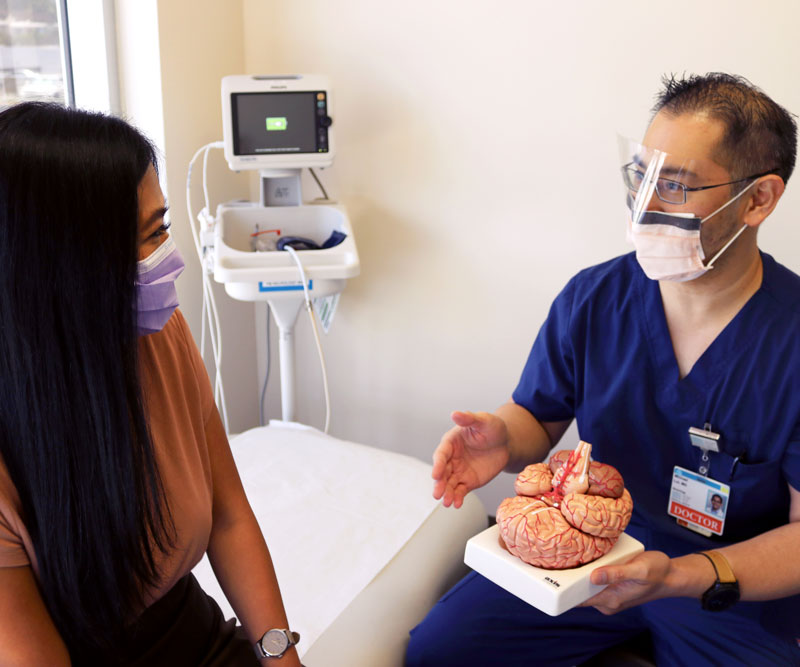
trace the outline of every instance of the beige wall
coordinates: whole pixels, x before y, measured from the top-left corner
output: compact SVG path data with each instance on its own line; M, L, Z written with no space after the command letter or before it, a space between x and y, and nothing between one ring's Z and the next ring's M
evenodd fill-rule
M161 180L170 205L171 231L186 262L186 270L178 282L178 294L182 309L199 344L202 300L200 267L188 225L185 189L188 164L196 150L208 142L222 139L220 81L223 75L244 72L243 20L241 2L234 0L116 0L116 13L123 113L155 141L164 154L165 164ZM231 429L236 432L252 427L258 420L256 392L257 379L255 363L254 312L252 304L236 302L226 296L221 286L215 284L214 289L223 325L224 354L223 367ZM248 178L230 172L219 151L215 149L210 156L209 182L213 202L248 196ZM203 206L200 163L193 173L193 210L196 214ZM211 360L210 348L207 344L206 360Z
M298 0L288 3L243 0L247 72L323 72L333 80L339 156L325 177L350 211L362 262L362 273L344 292L332 331L325 339L333 401L333 434L428 459L455 408L491 410L509 397L548 305L567 279L581 268L627 251L614 132L641 134L662 72L727 70L746 75L795 113L800 112L800 52L793 27L800 21L800 6L790 0L761 3L676 1L657 8L643 2L443 1ZM763 246L795 270L800 270L800 183L791 183L785 200L763 230ZM299 390L299 417L318 426L323 414L319 375L305 321L301 323ZM506 478L481 494L491 509L512 488Z
M219 80L226 73L323 73L334 81L334 118L339 150L335 165L321 174L329 190L348 207L361 258L362 274L345 288L331 333L323 338L333 401L331 434L428 459L454 409L491 410L508 398L551 301L569 277L583 267L627 251L614 132L641 134L661 73L724 70L744 74L788 108L800 113L800 48L794 34L800 8L793 0L704 2L677 0L657 10L647 3L585 0L560 3L513 0L492 3L458 0L393 3L353 0L233 1L137 0L136 7L157 6L167 179L179 243L190 255L182 201L186 163L197 146L220 137ZM220 292L228 367L225 376L235 431L256 424L258 383L252 361L259 341L259 368L263 368L264 308L235 303ZM800 185L791 182L785 198L762 232L762 246L798 272ZM319 427L325 417L320 374L308 323L298 321L298 418ZM196 263L191 262L179 286L183 306L198 334L200 288ZM215 201L240 195L246 178L229 174L216 154ZM490 510L511 487L504 478L480 493ZM280 416L275 348L267 414Z

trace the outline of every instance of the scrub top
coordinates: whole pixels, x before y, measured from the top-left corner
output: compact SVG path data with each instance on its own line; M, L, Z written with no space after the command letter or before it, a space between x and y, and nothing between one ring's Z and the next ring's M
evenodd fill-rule
M580 438L593 444L592 458L618 468L635 503L628 532L651 548L674 556L742 541L788 522L789 498L787 483L800 490L800 278L763 252L763 284L693 366L688 376L680 378L657 282L645 277L632 253L582 271L571 280L555 300L530 354L512 399L542 421L577 420ZM698 472L702 451L690 444L688 428L707 425L721 436L719 453L710 452L709 477L731 486L723 535L706 537L680 526L667 512L674 465Z

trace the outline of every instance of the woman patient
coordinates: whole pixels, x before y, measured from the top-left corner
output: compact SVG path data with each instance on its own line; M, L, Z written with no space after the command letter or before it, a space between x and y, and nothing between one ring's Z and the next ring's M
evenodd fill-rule
M243 491L200 356L177 304L174 281L184 264L169 234L152 145L121 119L38 103L25 103L0 112L0 665L259 665L255 643L273 629L263 644L275 657L263 657L262 665L299 665L268 550ZM224 619L218 606L200 588L189 572L206 551L216 575L244 628Z

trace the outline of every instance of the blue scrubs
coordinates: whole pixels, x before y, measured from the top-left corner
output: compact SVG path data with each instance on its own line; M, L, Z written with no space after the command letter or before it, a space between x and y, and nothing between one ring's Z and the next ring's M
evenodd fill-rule
M788 522L789 498L787 483L800 490L800 278L762 252L763 284L693 366L687 377L680 379L657 282L646 278L632 253L578 273L557 297L532 349L513 399L543 422L576 419L581 439L593 444L592 458L618 467L635 502L629 532L647 547L674 556L742 541ZM473 573L448 593L412 633L407 665L532 664L573 664L646 628L653 633L659 664L800 664L800 596L765 603L741 602L722 614L701 611L699 601L687 599L658 600L607 618L592 609L577 609L555 618L548 617ZM689 443L688 428L708 425L721 436L719 453L710 453L709 476L731 486L723 536L708 538L680 526L666 513L674 465L697 471L702 452ZM454 653L449 640L466 649Z

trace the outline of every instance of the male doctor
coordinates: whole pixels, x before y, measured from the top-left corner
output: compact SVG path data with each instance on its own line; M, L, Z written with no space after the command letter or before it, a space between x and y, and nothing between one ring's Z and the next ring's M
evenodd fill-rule
M433 454L434 497L459 508L466 493L487 483L502 470L514 472L545 458L575 418L582 439L593 444L592 457L619 469L635 503L628 533L643 542L647 550L624 565L601 567L592 573L592 583L609 585L584 605L555 618L547 616L473 572L441 599L423 622L411 632L407 665L574 665L645 630L651 631L658 665L800 665L800 449L800 278L757 248L757 231L779 202L796 160L796 125L790 114L743 78L718 73L665 81L644 140L626 145L622 175L628 190L628 235L637 251L579 272L558 295L536 339L512 400L492 413L454 412L455 427L446 433ZM725 496L723 519L703 523L698 518L712 488ZM691 489L682 509L672 501L672 490L687 482Z

